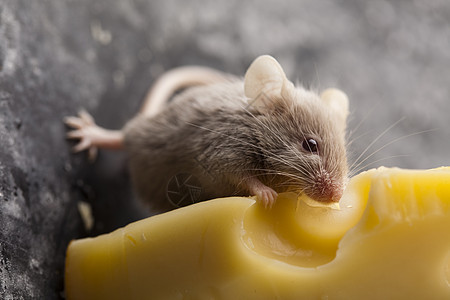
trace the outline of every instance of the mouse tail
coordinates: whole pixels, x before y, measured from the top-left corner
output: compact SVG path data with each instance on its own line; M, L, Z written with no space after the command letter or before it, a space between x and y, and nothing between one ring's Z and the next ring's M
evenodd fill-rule
M143 115L151 117L159 113L173 94L178 90L191 86L212 84L216 83L229 81L231 76L216 70L210 68L197 66L186 66L173 69L163 74L154 84L147 94L140 112Z

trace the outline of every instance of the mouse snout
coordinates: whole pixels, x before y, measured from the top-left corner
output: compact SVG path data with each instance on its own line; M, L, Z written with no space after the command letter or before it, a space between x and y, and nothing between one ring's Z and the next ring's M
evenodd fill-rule
M339 180L334 179L327 174L321 174L317 179L311 196L310 194L309 196L317 201L324 202L337 202L341 199L344 192L344 184Z

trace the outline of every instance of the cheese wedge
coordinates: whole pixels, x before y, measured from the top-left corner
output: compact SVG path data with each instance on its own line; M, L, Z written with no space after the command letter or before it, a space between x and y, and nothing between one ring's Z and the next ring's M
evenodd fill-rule
M66 299L300 299L450 299L450 167L423 171L379 168L362 173L351 179L338 207L315 205L310 200L290 194L281 194L272 210L266 210L250 198L233 197L203 202L136 222L110 233L97 237L72 241L67 250L65 277Z

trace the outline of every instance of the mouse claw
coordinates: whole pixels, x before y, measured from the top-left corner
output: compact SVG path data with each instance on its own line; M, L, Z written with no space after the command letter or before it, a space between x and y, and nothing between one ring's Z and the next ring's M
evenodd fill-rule
M81 141L72 148L73 152L76 153L89 149L91 146L91 142L88 140L81 137Z
M83 120L86 124L91 125L96 125L94 119L86 110L82 109L81 109L78 114L81 120Z
M249 176L243 181L251 194L256 196L258 202L262 204L266 209L271 209L274 204L278 196L277 192L272 189L264 184L259 180L253 176Z
M98 154L98 148L96 147L90 147L88 150L88 158L89 162L94 163L96 159Z
M75 153L81 152L85 150L87 150L88 154L88 158L90 162L95 162L98 152L98 148L92 145L91 141L86 139L83 139L82 140L83 136L78 137L74 137L78 135L76 134L71 134L70 132L66 135L70 138L79 138L82 139L80 142L71 149Z
M76 153L86 150L88 151L88 157L90 162L94 162L97 156L98 150L96 146L93 141L97 138L98 140L98 127L95 122L92 116L84 110L81 110L78 115L78 117L70 116L64 118L64 123L75 130L70 131L65 135L69 139L79 140L79 143L75 145L72 149L73 152Z
M86 110L82 109L83 110L80 110L77 117L71 116L65 117L63 120L66 125L75 129L82 129L91 126L96 126L96 124L93 118Z
M78 129L82 128L85 124L81 118L69 116L64 118L64 123L68 126L72 128Z
M256 193L257 199L266 209L271 209L274 204L275 204L278 194L274 190L269 187L265 186L266 187L262 188Z
M82 151L87 150L88 154L88 158L90 162L94 162L96 160L98 152L98 148L92 145L91 141L87 140L88 139L83 139L76 145L72 148L72 151L75 153L81 152Z

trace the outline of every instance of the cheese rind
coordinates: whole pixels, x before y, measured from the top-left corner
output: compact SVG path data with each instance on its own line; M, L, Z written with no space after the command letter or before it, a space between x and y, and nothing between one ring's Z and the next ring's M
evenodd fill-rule
M106 235L71 242L67 250L65 283L67 299L310 299L450 299L450 168L444 168L426 171L417 171L381 168L366 172L352 178L340 204L341 210L319 207L307 207L292 194L281 194L272 210L266 210L251 199L237 197L208 201L136 222Z

